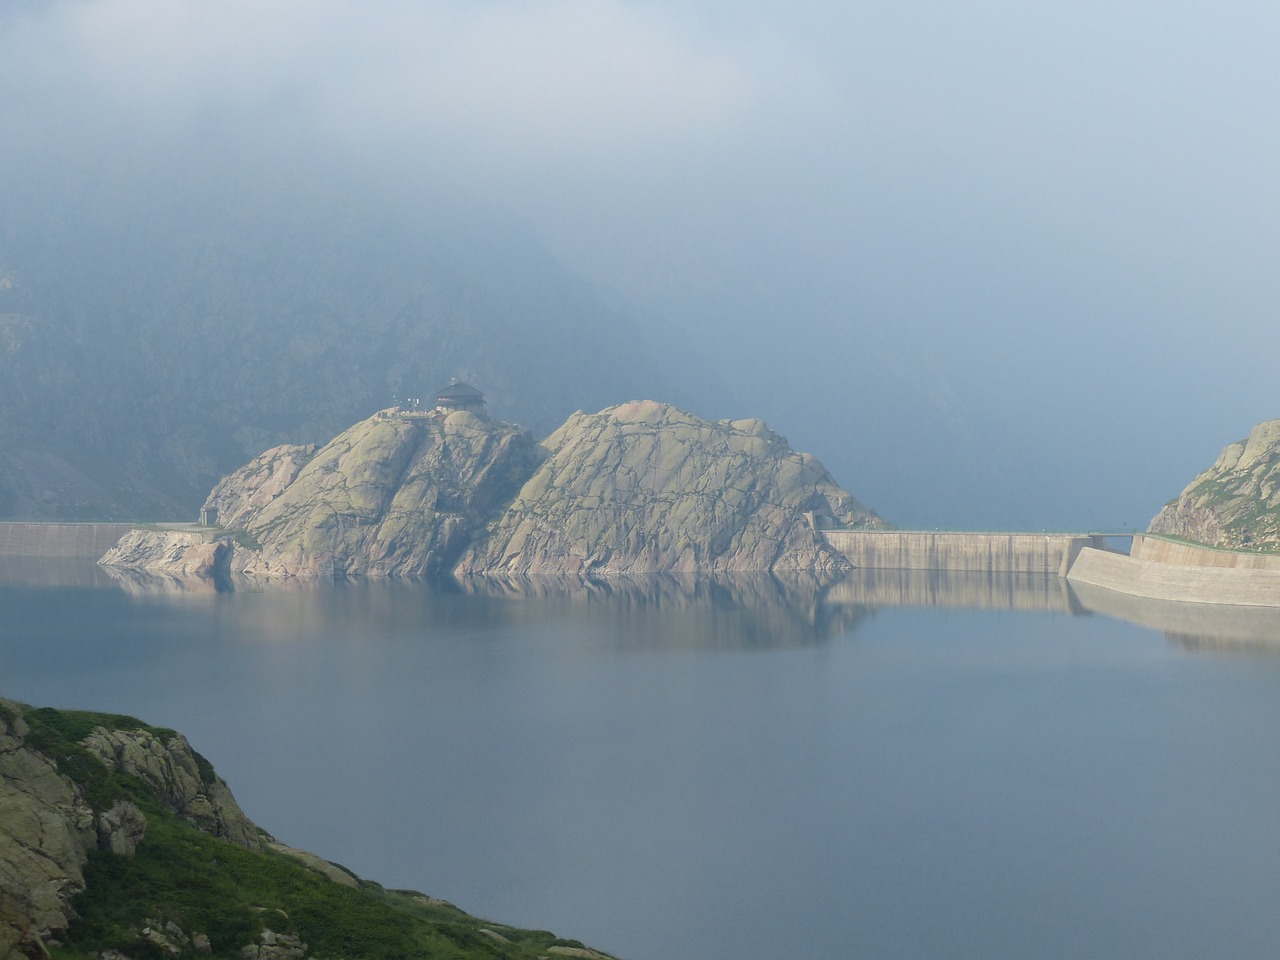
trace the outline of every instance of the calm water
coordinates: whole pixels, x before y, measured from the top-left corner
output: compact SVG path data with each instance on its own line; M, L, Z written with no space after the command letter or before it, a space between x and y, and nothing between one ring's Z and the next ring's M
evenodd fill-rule
M184 731L229 782L249 815L276 835L389 885L414 887L496 920L551 929L634 960L805 957L936 958L1275 958L1280 941L1280 623L1268 616L1136 607L1116 599L1068 597L1059 583L1011 593L979 584L856 582L826 595L780 593L767 582L718 586L663 583L629 591L503 596L444 593L413 583L286 591L218 593L149 592L92 575L12 568L0 590L0 694L30 702L127 712ZM1021 605L1029 610L880 605L894 596ZM1082 612L1094 605L1130 619Z

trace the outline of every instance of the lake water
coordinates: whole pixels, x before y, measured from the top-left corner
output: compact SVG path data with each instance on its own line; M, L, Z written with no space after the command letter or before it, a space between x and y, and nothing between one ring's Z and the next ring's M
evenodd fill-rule
M388 885L416 888L497 921L547 928L633 960L806 957L937 958L1275 958L1280 942L1280 621L1272 614L1146 606L1103 595L1076 597L1060 581L1016 584L888 576L853 580L826 593L780 591L770 580L710 585L664 581L609 591L448 592L405 583L214 593L117 582L87 568L0 568L0 694L31 703L120 711L181 730L217 767L252 818L279 837Z

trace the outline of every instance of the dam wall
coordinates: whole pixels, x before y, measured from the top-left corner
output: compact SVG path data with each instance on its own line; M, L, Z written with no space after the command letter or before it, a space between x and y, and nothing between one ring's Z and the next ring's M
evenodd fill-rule
M1269 570L1280 571L1280 554L1268 553L1257 553L1205 546L1167 539L1162 537L1138 534L1134 536L1130 555L1137 559L1172 565L1220 568Z
M0 558L45 558L98 560L126 533L134 527L130 523L76 523L8 522L0 524Z
M1190 603L1280 607L1280 557L1217 550L1143 537L1141 546L1135 536L1135 552L1129 556L1088 548L1081 551L1066 575L1072 584L1085 584L1142 598Z
M1090 547L1103 547L1103 537L1076 534L988 533L960 532L825 530L820 532L832 548L844 555L856 568L891 570L925 570L973 573L1009 573L1064 576L1081 550Z

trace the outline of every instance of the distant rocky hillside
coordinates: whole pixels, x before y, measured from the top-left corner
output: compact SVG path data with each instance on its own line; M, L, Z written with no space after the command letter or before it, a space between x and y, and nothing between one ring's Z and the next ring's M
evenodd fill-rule
M560 957L606 960L605 955L542 931L521 930L473 918L445 902L416 893L388 891L310 853L281 844L249 821L214 770L179 734L123 716L34 708L0 699L0 957L52 960L90 956L118 960L143 957L296 960L311 956L355 958L418 957L526 959Z
M1151 532L1169 534L1202 543L1227 547L1280 547L1280 419L1257 424L1246 439L1227 446L1211 467L1196 477L1176 499L1165 505L1148 526Z
M704 573L763 571L828 575L848 565L814 530L824 525L883 526L883 521L839 487L814 456L796 452L758 420L707 422L665 404L642 400L590 415L578 412L539 445L515 425L463 411L425 415L385 411L348 429L320 450L296 446L274 447L219 483L207 501L224 533L136 531L103 558L104 564L163 574L268 578L368 576L565 574L582 577L671 572Z
M530 236L503 220L428 198L387 195L279 183L251 194L230 180L223 195L185 181L153 190L110 182L71 196L7 203L0 227L0 518L171 519L192 516L211 484L256 453L282 443L322 442L356 420L406 397L428 397L456 375L482 386L495 413L546 433L582 404L602 405L618 395L677 390L663 366L651 359L641 329L564 269Z
M837 484L813 455L797 452L760 420L705 421L661 402L643 401L614 406L593 415L578 412L541 444L549 455L493 526L467 552L457 567L460 574L615 574L664 572L799 571L829 573L848 564L814 533L816 523L879 527L885 524Z

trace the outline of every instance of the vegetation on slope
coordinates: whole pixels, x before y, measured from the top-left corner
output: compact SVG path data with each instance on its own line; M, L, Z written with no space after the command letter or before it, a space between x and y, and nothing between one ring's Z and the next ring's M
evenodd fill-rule
M167 743L182 739L174 731L150 726L126 716L22 707L19 716L27 724L26 745L56 762L57 770L77 784L96 816L122 800L134 804L146 817L145 834L131 856L100 848L90 850L84 869L85 889L70 902L77 918L50 949L52 958L126 957L136 960L191 957L329 958L528 958L554 956L602 957L576 941L560 940L548 932L518 929L479 920L444 902L413 892L388 890L345 873L339 883L292 856L270 849L254 850L211 835L174 811L143 778L113 769L84 744L104 731L138 732ZM200 777L212 785L217 779L212 767L199 757ZM44 948L38 937L22 946L28 956L39 956Z
M1226 446L1212 466L1197 476L1178 497L1168 503L1150 523L1150 531L1209 545L1232 548L1280 548L1280 419L1255 425L1248 438Z

